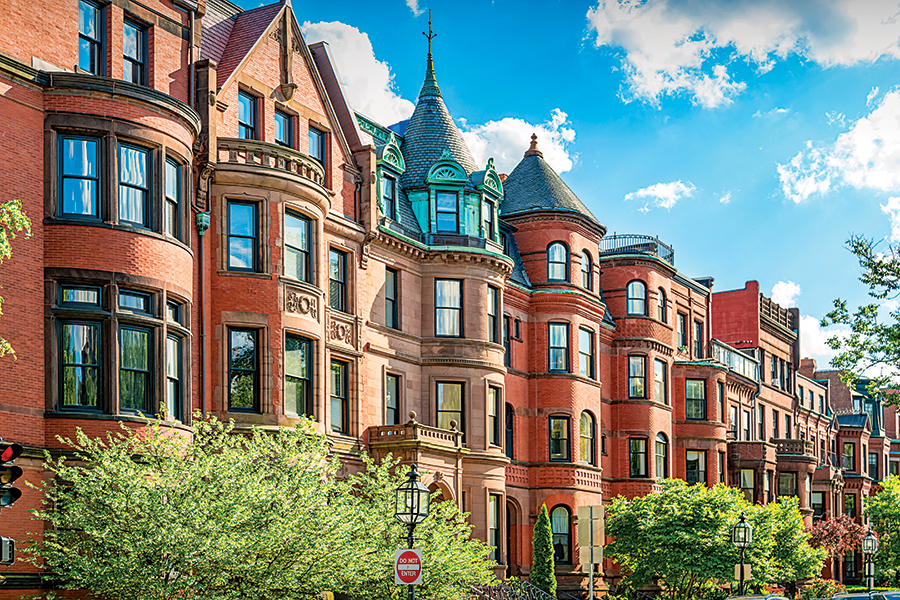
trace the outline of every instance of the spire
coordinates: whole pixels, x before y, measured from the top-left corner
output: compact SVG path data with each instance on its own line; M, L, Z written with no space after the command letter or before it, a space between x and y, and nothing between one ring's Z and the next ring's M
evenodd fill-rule
M533 156L537 156L543 158L542 152L538 149L537 144L537 136L534 132L531 137L531 142L529 150L523 155L526 157Z
M437 34L432 31L431 10L429 9L428 33L422 32L428 39L428 48L426 72L425 81L418 97L427 96L441 96L441 92L436 80L433 67L432 48L432 40Z

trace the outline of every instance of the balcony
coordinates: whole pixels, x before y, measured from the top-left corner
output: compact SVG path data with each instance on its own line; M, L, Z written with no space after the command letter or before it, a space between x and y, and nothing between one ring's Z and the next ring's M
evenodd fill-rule
M369 427L369 445L375 447L429 446L438 449L457 450L463 448L463 433L457 430L448 430L424 425L413 420L405 424Z
M786 455L791 456L800 456L804 457L815 458L814 453L814 446L812 442L807 440L791 439L773 439L772 442L776 444L776 454L780 456Z
M317 161L307 155L292 149L278 145L261 141L235 138L221 138L217 139L218 161L221 165L237 165L257 168L290 175L312 183L320 187L325 187L325 174L323 166Z
M663 242L656 237L636 234L613 234L601 238L599 246L599 253L601 258L622 254L639 254L655 256L674 266L674 249Z

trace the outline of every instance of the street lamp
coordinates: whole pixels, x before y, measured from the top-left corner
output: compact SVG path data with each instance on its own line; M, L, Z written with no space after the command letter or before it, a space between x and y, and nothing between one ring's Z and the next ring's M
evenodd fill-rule
M739 595L744 595L744 566L745 550L752 542L752 535L753 529L751 524L746 521L744 512L742 512L738 523L735 524L732 531L732 541L734 545L740 549L740 578Z
M879 543L878 539L870 529L862 541L862 551L865 556L866 562L866 570L868 591L871 591L874 585L874 566L872 562L872 557L878 551Z
M396 491L395 516L397 520L408 527L408 546L411 550L414 546L414 538L413 533L416 526L428 517L430 505L430 491L418 480L419 475L416 471L416 465L412 463L408 476L408 480L399 486ZM414 600L414 586L409 584L409 600Z

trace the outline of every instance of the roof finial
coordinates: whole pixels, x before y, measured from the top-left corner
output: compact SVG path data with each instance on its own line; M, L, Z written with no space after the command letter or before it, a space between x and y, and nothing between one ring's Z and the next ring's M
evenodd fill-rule
M525 153L524 157L535 156L543 157L542 152L538 149L537 144L537 136L534 132L531 137L531 142L529 150Z
M432 47L432 39L438 35L432 31L432 27L431 10L429 10L428 32L423 34L428 38L428 50L425 82L419 96L430 95L440 96L441 92L437 84L433 66Z

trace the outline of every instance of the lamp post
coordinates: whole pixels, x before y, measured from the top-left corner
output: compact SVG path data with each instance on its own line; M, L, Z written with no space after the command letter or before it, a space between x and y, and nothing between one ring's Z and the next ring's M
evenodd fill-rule
M742 512L739 520L732 529L732 541L735 546L740 549L740 578L739 595L744 595L744 566L745 550L752 542L752 533L753 527L745 518L745 514Z
M396 491L395 516L397 520L408 527L408 548L414 549L414 528L428 516L430 505L430 491L419 480L419 475L416 470L416 465L412 463L408 476L408 480L399 486ZM408 585L408 594L409 600L414 600L414 585Z
M865 566L866 570L868 591L871 591L874 586L874 566L871 559L878 550L879 544L878 539L870 529L862 541L862 551L865 557Z

